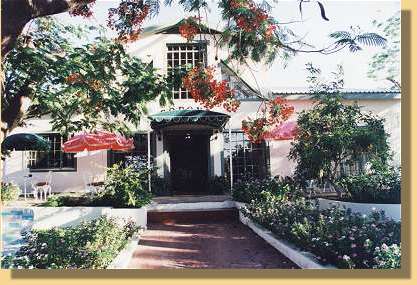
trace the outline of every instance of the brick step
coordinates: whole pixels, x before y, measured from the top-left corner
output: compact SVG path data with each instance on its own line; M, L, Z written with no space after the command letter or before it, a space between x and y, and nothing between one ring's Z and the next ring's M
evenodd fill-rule
M178 223L200 223L223 222L233 222L238 221L239 217L239 213L237 209L233 208L228 209L213 209L208 211L206 210L181 211L169 212L163 212L151 211L147 213L148 224L149 223L159 224L157 223L165 224L169 223L173 224Z

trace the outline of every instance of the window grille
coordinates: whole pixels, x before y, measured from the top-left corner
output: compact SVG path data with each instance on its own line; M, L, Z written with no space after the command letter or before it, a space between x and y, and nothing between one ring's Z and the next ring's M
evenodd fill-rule
M203 64L206 66L207 51L207 47L206 43L190 43L186 44L167 44L167 73L170 78L173 85L172 92L173 99L187 99L191 98L189 95L187 90L181 86L181 79L188 69L192 68L199 64Z

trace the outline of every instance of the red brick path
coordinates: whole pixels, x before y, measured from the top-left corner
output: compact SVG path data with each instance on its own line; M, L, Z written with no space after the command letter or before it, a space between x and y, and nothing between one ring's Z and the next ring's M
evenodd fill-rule
M177 218L173 221L166 220L148 225L148 229L141 237L139 244L129 265L130 268L154 269L173 268L294 268L298 267L259 237L251 230L236 219L217 220L213 222L201 222L201 211L198 221L191 222L189 217L183 221Z

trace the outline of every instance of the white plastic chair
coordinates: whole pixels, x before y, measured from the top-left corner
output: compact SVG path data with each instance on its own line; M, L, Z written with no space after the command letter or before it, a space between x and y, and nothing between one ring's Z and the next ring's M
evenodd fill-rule
M48 195L49 197L52 193L52 189L51 185L52 179L52 171L49 171L46 175L44 181L40 181L32 183L33 192L32 193L35 199L38 199L38 195L40 194L40 199L43 200L43 199L46 200Z

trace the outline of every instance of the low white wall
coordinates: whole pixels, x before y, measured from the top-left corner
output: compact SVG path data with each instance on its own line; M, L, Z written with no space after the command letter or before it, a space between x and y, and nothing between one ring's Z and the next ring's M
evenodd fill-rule
M107 207L32 207L34 214L33 229L49 229L55 227L62 227L78 225L83 221L89 221L104 215L115 218L124 219L131 219L140 227L146 228L147 220L147 211L145 207L136 209L119 209Z
M137 225L145 229L146 229L147 223L147 210L145 206L141 208L130 209L124 208L104 208L101 214L106 215L106 216L123 220L133 220L133 222Z
M374 210L380 211L384 211L386 216L387 217L397 221L401 221L401 204L383 204L361 203L356 203L340 201L319 198L319 205L320 209L324 209L329 208L336 205L341 207L350 208L354 212L355 212L367 215L371 214Z
M248 218L243 215L242 212L239 212L239 218L242 223L247 226L252 230L260 237L277 250L284 255L293 262L303 269L333 269L336 267L330 266L324 266L319 263L316 259L314 255L308 252L303 251L297 248L291 244L285 241L279 239L270 231L255 223ZM236 202L236 206L239 210L246 205L244 203Z
M215 210L220 209L231 208L235 207L235 202L230 200L219 202L207 202L185 203L181 203L161 204L157 204L153 203L147 206L147 211L158 212L169 212L182 211L205 210Z

